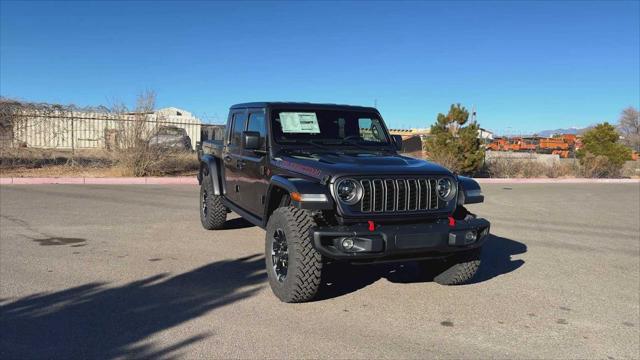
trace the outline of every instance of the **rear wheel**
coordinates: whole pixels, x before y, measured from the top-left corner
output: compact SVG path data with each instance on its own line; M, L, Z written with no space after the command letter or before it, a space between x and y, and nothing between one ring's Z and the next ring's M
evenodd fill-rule
M311 234L312 228L316 225L311 215L305 210L289 207L282 207L275 210L269 219L266 230L265 253L265 259L270 286L275 295L283 302L292 303L309 301L315 297L319 289L322 269L322 256L313 248Z
M454 255L444 260L426 260L419 262L424 273L434 274L433 280L437 283L443 285L460 285L469 282L476 274L479 268L481 262L480 257L481 249L475 249L464 253Z
M215 230L220 229L223 227L226 220L227 210L222 201L222 196L214 194L212 183L210 177L205 177L202 181L200 192L200 214L202 226L208 230Z

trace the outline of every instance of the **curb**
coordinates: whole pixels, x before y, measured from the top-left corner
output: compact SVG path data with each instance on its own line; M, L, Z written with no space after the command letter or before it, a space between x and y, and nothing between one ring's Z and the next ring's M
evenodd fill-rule
M196 176L182 177L112 177L102 178L80 177L22 178L0 178L0 185L43 185L47 184L100 185L199 185ZM546 178L475 178L481 184L632 184L640 184L640 179L595 179L573 178L554 179Z

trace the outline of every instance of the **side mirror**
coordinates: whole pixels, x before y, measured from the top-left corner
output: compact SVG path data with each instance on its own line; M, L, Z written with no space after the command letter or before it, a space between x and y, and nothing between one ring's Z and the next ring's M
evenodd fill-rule
M258 150L260 146L260 134L259 132L251 131L244 131L242 137L242 145L244 150Z
M392 135L392 137L396 150L401 151L402 149L402 136L400 135Z

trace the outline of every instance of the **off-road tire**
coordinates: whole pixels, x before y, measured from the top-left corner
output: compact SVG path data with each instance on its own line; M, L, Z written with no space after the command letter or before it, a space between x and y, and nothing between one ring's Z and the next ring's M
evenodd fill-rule
M440 272L432 279L437 283L441 285L460 285L469 282L476 274L479 268L481 262L480 255L480 249L476 249L465 253L453 256L439 264L435 264L432 262L423 262L421 265L428 271L429 266L435 266Z
M312 245L312 229L317 225L308 211L291 207L280 207L273 212L269 219L266 230L265 251L265 259L270 286L275 295L282 301L288 303L306 302L313 299L316 295L320 286L322 269L322 257ZM286 277L282 281L278 280L276 273L273 266L272 249L275 234L279 229L285 234L288 251L288 264Z
M200 189L200 215L202 226L208 230L215 230L223 228L227 215L227 210L222 201L222 197L218 195L214 195L213 187L210 179L207 175L202 181ZM203 205L206 205L206 212L203 208Z

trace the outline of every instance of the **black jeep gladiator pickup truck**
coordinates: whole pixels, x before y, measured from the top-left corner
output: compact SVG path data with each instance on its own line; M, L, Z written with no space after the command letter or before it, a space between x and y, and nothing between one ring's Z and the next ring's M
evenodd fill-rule
M252 223L266 230L265 255L269 283L276 296L284 302L303 302L313 299L319 288L325 259L364 263L368 262L416 260L427 270L439 269L433 281L447 285L460 284L472 279L480 264L480 249L489 233L490 223L468 212L463 205L483 202L484 198L477 182L472 179L456 175L440 165L398 154L403 142L400 137L390 135L380 114L375 108L328 104L260 102L239 104L231 107L223 140L204 140L199 156L200 212L202 225L207 229L222 229L228 212L233 211Z

